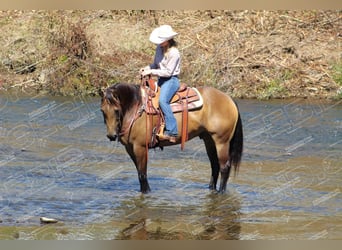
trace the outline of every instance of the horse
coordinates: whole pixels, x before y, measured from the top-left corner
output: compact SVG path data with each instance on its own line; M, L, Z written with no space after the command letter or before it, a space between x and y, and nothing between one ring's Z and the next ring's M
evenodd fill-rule
M243 130L241 118L236 102L229 96L216 88L207 86L196 88L203 98L203 103L202 107L188 112L188 140L198 137L204 141L205 148L211 165L211 175L209 185L209 189L215 192L225 193L232 166L236 174L240 165L243 149ZM127 83L117 83L103 90L99 91L101 98L101 110L107 130L107 136L110 141L115 141L117 138L125 148L128 154L134 163L137 170L141 193L147 193L151 191L147 177L147 168L149 144L152 140L149 133L158 122L158 118L147 113L144 106L141 89L141 84ZM181 143L181 136L178 136L173 144L169 141L159 141L156 146L163 147ZM175 113L175 117L177 121L178 128L181 127L182 113ZM216 189L219 173L221 176L219 190Z

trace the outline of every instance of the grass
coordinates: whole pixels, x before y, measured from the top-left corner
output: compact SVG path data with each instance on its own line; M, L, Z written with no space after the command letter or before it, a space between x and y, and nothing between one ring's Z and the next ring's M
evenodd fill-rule
M284 97L286 93L286 89L285 88L282 84L282 81L279 79L275 79L265 84L265 86L259 93L257 97L257 99L266 100L264 99L279 98Z
M342 87L342 61L341 61L337 63L332 66L332 77L335 82L341 87Z
M332 78L334 81L339 87L336 94L333 98L334 99L342 99L342 61L340 61L338 62L333 64L331 68L331 74Z
M295 71L290 69L286 69L282 71L281 70L277 73L273 72L270 74L275 75L277 77L267 82L265 82L260 86L262 86L261 90L259 90L257 97L257 99L262 99L262 100L266 99L277 98L283 98L287 96L288 92L288 91L284 85L285 82L293 80L296 76L297 75Z

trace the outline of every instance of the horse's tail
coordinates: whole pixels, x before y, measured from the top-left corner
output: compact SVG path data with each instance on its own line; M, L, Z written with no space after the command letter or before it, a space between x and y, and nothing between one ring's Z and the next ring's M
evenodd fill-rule
M230 166L231 166L235 167L234 168L236 174L238 170L240 165L243 149L243 130L242 123L240 115L240 113L238 110L238 116L237 123L235 127L235 130L232 138L230 141L229 152L230 162Z

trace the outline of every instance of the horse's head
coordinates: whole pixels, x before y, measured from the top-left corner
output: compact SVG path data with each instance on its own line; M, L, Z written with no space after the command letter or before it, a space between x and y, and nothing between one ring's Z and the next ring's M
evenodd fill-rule
M106 124L107 130L107 136L111 141L115 141L118 136L121 125L122 108L121 107L120 100L118 96L116 86L114 85L104 90L100 90L99 95L100 93L101 99L101 111L103 115L105 126Z
M112 141L116 140L117 137L121 135L122 131L121 131L123 124L124 116L131 111L135 104L141 102L140 90L140 86L131 84L117 83L106 89L100 91L100 96L102 97L101 104L101 109L107 129L107 137Z

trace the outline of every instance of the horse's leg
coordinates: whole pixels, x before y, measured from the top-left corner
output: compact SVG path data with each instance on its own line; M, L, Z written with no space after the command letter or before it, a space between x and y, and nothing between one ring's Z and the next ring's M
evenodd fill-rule
M227 161L223 168L220 169L221 175L221 179L220 184L219 193L224 193L226 190L227 183L230 175L231 165L230 167L229 161Z
M219 193L224 193L226 189L228 178L229 180L230 171L231 167L229 161L229 144L228 142L224 143L218 143L217 141L216 146L219 161L221 178L220 183Z
M201 137L203 140L205 144L207 154L209 158L211 164L212 174L211 172L211 177L209 185L209 189L212 190L216 190L216 188L219 172L219 163L216 150L215 143L212 138L209 134L203 134L205 135L201 135Z
M128 153L133 161L136 167L138 174L139 181L140 185L140 191L143 193L147 193L151 190L150 189L147 178L147 150L145 146L134 145L132 146L126 146L126 149Z

